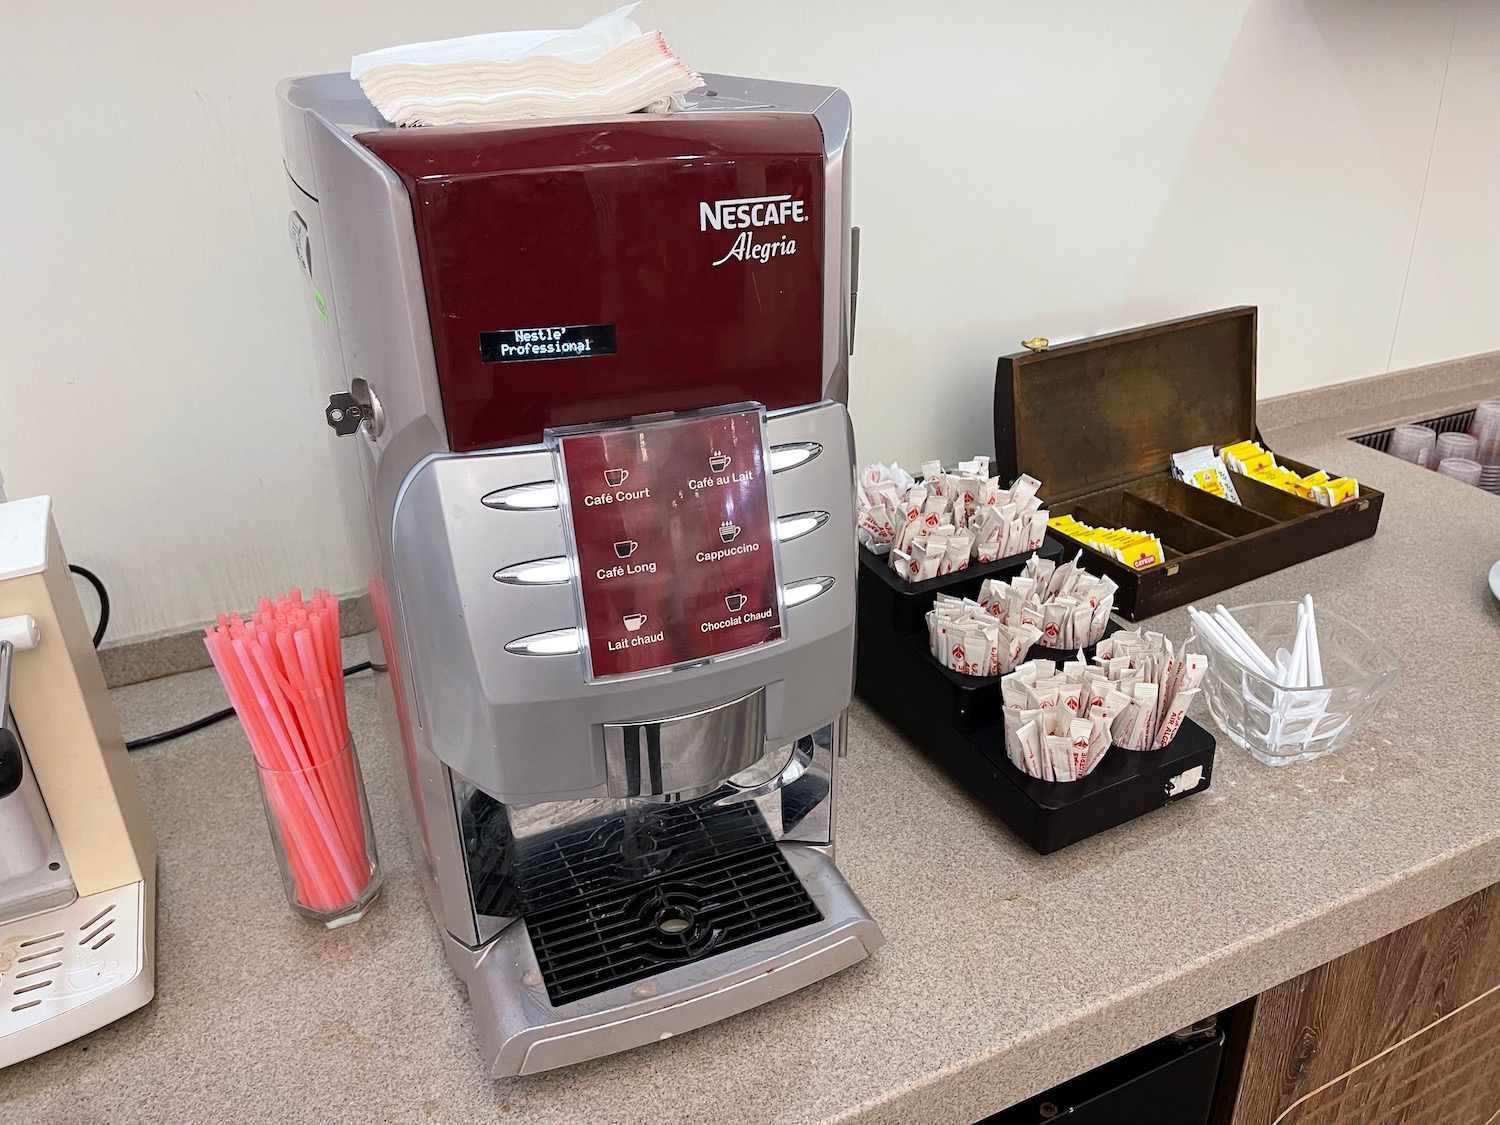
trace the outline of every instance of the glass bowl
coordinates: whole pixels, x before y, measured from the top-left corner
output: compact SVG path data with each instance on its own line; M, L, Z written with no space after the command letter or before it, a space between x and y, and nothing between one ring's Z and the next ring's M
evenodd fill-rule
M1204 653L1209 661L1202 687L1211 716L1228 738L1264 764L1285 765L1321 757L1341 748L1370 717L1401 674L1404 663L1394 650L1330 610L1314 609L1324 682L1321 687L1287 688L1225 656L1192 632L1181 650ZM1231 607L1230 613L1273 661L1279 648L1291 651L1297 635L1299 601L1278 601Z

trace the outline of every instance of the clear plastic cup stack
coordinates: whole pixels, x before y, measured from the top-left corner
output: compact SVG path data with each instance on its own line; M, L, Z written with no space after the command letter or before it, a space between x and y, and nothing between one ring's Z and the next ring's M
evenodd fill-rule
M1466 433L1454 431L1437 434L1434 453L1435 464L1441 466L1442 462L1449 459L1475 460L1478 446L1477 439Z
M1491 399L1478 404L1468 433L1477 440L1477 450L1473 459L1481 465L1480 487L1490 492L1500 494L1500 399Z
M1437 469L1438 473L1472 486L1480 486L1482 477L1482 466L1477 462L1468 458L1450 457L1440 461Z
M1405 424L1394 427L1387 450L1389 454L1405 461L1425 467L1435 467L1433 452L1438 435L1429 427L1416 424Z

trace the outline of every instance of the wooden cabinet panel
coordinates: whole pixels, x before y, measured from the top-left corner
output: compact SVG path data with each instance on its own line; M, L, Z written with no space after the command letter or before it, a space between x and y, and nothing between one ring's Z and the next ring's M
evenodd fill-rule
M1263 994L1257 999L1232 1120L1233 1125L1500 1125L1500 887L1495 886Z

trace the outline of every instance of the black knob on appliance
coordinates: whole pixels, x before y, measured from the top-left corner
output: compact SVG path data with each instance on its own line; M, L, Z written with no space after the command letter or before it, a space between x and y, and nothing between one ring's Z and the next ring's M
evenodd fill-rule
M8 797L19 788L24 774L24 761L19 742L15 734L7 728L0 727L0 800Z

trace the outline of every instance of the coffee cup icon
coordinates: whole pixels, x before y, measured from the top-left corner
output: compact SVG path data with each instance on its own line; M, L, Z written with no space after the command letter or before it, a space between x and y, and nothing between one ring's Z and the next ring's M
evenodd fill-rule
M616 555L621 559L629 558L639 546L638 541L620 541L613 544Z
M611 487L617 487L623 484L628 478L629 474L628 470L615 468L605 470L604 475L607 484Z
M747 596L737 590L725 597L725 603L730 612L739 612L746 604L748 600Z
M631 632L636 632L642 627L647 620L648 615L637 613L628 615L623 618L623 622L627 630Z
M741 529L739 525L727 521L722 523L719 528L719 534L722 541L727 544L732 542L739 536Z
M709 465L711 470L715 472L721 472L728 468L731 463L731 457L715 450L709 459Z

